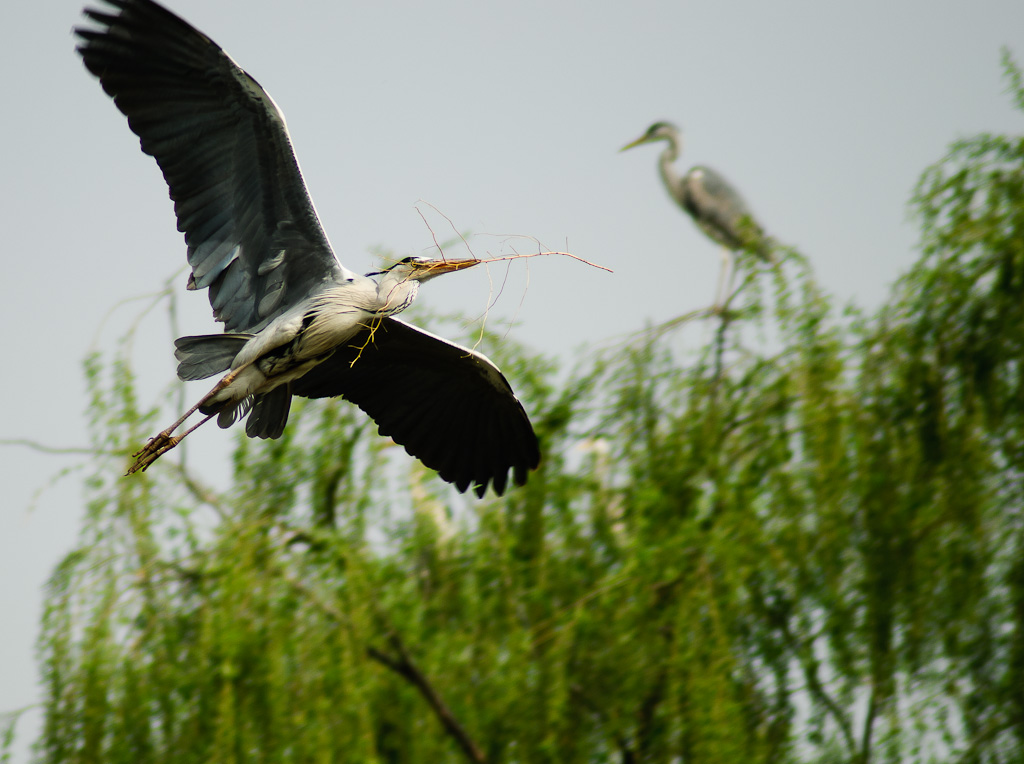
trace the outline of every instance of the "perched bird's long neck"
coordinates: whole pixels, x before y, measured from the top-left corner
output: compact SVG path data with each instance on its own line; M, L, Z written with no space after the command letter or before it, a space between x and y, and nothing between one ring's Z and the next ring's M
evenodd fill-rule
M680 153L678 141L674 140L669 140L665 148L660 155L659 160L659 171L665 186L671 195L678 200L679 192L682 186L682 180L674 164L678 158Z

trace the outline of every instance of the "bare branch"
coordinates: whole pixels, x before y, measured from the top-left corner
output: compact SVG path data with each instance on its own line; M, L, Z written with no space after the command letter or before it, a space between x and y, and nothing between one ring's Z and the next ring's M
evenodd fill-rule
M510 255L500 256L482 259L482 262L486 263L542 256L562 256L571 258L587 265L611 273L615 272L607 267L599 265L571 253L562 251L539 251L532 253L517 253Z
M387 636L392 649L397 657L392 657L371 646L367 648L368 656L404 678L417 688L426 700L448 733L454 738L469 760L477 764L486 764L486 757L448 708L428 679L411 659L398 635L393 632Z

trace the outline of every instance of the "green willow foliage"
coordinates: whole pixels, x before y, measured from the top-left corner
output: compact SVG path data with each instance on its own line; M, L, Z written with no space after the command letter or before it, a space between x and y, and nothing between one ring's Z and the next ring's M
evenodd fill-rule
M778 762L1019 762L1024 750L1024 140L984 135L962 142L923 176L915 201L923 223L922 258L876 318L839 319L794 251L777 271L753 266L735 307L703 349L682 353L678 335L664 330L597 353L570 375L508 341L485 336L482 346L513 378L540 433L545 460L526 488L480 502L459 496L377 434L367 418L343 401L298 405L283 439L265 444L239 439L230 491L204 489L170 454L145 475L124 479L125 450L156 430L155 411L140 411L126 352L109 364L88 360L96 456L82 541L52 576L40 647L47 685L46 724L37 751L44 762ZM1006 59L1014 99L1024 111L1021 73Z

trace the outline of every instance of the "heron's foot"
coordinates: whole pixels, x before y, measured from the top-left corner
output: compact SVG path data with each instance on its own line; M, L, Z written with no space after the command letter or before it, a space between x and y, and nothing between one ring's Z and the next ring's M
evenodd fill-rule
M163 454L175 447L184 436L172 436L166 432L162 432L153 438L141 449L132 455L136 460L129 468L126 474L130 475L140 471L144 471Z

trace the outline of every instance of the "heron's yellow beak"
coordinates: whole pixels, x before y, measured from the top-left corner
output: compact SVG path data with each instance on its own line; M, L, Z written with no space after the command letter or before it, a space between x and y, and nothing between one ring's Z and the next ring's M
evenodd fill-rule
M481 263L476 257L468 257L461 260L439 260L436 262L430 263L429 267L431 271L435 271L439 273L450 273L454 270L461 270L464 268L470 268Z
M425 273L424 275L434 276L465 269L476 265L483 261L479 259L473 258L467 258L465 259L450 259L434 261L422 264L422 268Z
M645 135L627 144L620 149L620 153L627 150L637 146L648 142L648 137Z

